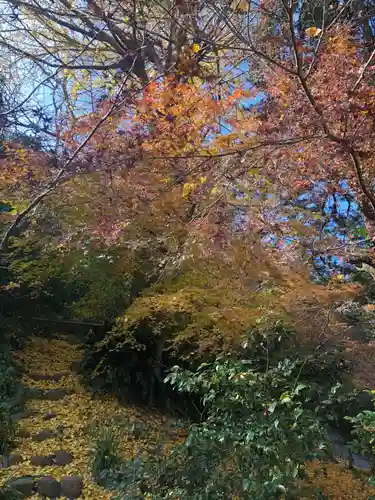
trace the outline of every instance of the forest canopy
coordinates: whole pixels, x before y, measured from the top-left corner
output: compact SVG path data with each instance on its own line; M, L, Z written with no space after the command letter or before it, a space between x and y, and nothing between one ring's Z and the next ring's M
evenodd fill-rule
M344 393L374 388L375 234L375 155L375 4L370 0L120 0L56 1L0 0L0 336L10 343L26 341L36 320L58 324L83 325L85 383L168 410L188 404L208 418L189 435L201 455L181 455L171 467L177 479L173 498L200 498L207 474L195 491L179 467L190 463L192 471L203 456L215 480L206 487L211 491L242 492L238 498L272 498L294 488L303 462L321 446L311 434L310 422L316 431L332 408L342 407L332 418L342 423L347 403L330 400L337 391L327 387L328 380L345 388ZM269 477L259 470L229 481L228 470L246 456L247 444L257 438L243 435L247 412L253 412L261 436L264 430L263 416L283 422L280 440L285 443L284 455L268 457L264 467L275 467L295 445L290 467ZM227 427L233 464L224 463L209 446L210 422L219 431L211 438L220 444ZM287 426L297 425L303 413L300 438L288 441ZM285 392L294 422L280 402ZM298 439L311 443L307 452L296 445ZM166 498L166 485L158 485L159 498ZM231 447L238 437L240 453ZM252 390L241 381L253 379ZM89 335L84 324L95 325Z

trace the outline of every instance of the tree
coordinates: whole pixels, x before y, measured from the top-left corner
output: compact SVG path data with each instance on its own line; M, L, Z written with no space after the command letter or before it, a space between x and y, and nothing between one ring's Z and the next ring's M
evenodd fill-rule
M87 367L94 377L99 375L109 386L152 404L157 400L161 403L167 398L163 381L165 372L175 364L195 369L200 363L212 361L219 356L232 357L246 356L262 346L264 359L284 357L289 353L303 353L307 360L310 356L327 357L336 349L336 355L346 357L346 337L351 337L351 328L335 310L345 301L357 294L358 287L344 283L328 285L312 284L309 280L308 271L299 258L293 261L292 272L290 259L284 262L280 250L264 247L254 236L233 237L224 249L200 240L185 249L185 259L178 265L174 264L168 274L162 273L156 283L145 289L117 319L113 329L88 350ZM275 342L282 332L287 332L281 351L275 352ZM211 252L202 252L202 248L211 247ZM128 360L127 367L123 365L124 355Z
M107 168L109 164L127 167L133 188L141 188L144 205L150 203L151 183L144 184L145 179L155 182L157 172L170 179L172 186L183 184L182 196L191 200L194 213L189 224L190 228L204 221L205 227L221 227L241 213L251 229L284 241L292 240L305 248L318 240L320 248L336 248L331 234L322 240L322 230L314 237L298 237L297 232L306 231L309 216L305 210L305 222L296 230L296 198L318 188L323 197L342 196L361 206L370 242L372 237L372 213L375 201L371 179L371 157L373 93L370 68L373 56L368 50L371 40L365 27L371 23L371 6L356 4L353 20L347 21L349 5L319 2L297 5L282 0L235 6L226 3L197 2L190 9L185 2L174 3L169 10L162 4L137 4L131 16L124 3L109 12L103 4L91 3L82 10L75 5L67 14L67 4L61 4L52 14L43 6L19 2L20 14L13 19L15 23L37 22L61 26L65 41L54 50L58 58L57 68L79 72L88 52L110 51L116 60L120 42L126 52L150 31L147 22L141 21L147 12L151 20L164 12L162 20L149 35L163 40L162 31L168 28L165 43L158 50L158 62L167 60L169 47L175 60L189 51L187 66L169 71L165 65L158 81L152 81L155 64L146 53L132 60L148 72L147 78L132 66L122 73L122 84L118 82L105 100L96 100L95 110L79 118L65 121L60 135L65 144L65 155L58 159L57 179L33 198L29 208L17 217L16 227L45 198L73 176ZM208 53L216 55L219 67L212 82L200 72L198 81L190 71L196 62L201 66ZM83 50L78 65L67 65L60 52L73 43L67 32L70 28ZM252 86L227 70L221 71L228 62L249 76ZM287 214L284 201L287 197L294 205L294 215ZM51 54L45 50L41 63L51 65ZM220 36L212 27L218 18L223 29ZM244 107L241 103L246 95L257 103ZM202 60L197 57L206 43L209 48ZM354 244L343 246L341 240L336 246L352 252ZM171 35L173 25L178 26L177 40ZM94 27L99 19L106 24L102 29ZM100 71L102 67L88 66L87 71ZM206 117L195 120L203 109ZM114 185L106 179L104 189ZM122 40L118 31L120 25L123 29ZM96 38L89 46L89 35ZM129 19L122 21L121 14L126 14ZM109 219L117 217L108 211ZM264 193L259 197L259 185ZM270 209L270 194L274 204Z

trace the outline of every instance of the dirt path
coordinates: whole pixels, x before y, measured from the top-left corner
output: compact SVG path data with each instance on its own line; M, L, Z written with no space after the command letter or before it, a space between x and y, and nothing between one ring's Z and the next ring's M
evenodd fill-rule
M17 359L26 368L26 374L23 379L24 384L30 388L30 398L25 409L36 413L20 420L21 435L12 451L13 460L21 462L0 470L0 485L10 479L26 476L49 476L59 481L64 477L71 476L82 479L83 484L82 493L78 498L97 500L111 499L111 494L95 484L90 475L89 465L90 461L89 456L93 443L92 430L94 425L109 426L115 423L122 428L120 451L123 456L130 459L146 451L151 438L154 442L161 439L165 440L165 421L160 415L142 411L136 408L121 406L114 397L94 399L81 383L79 378L72 368L72 363L81 359L82 351L79 345L70 344L66 339L49 340L41 338L33 338L23 351L17 355ZM127 431L135 423L144 423L144 430L135 437ZM28 498L43 498L39 493Z

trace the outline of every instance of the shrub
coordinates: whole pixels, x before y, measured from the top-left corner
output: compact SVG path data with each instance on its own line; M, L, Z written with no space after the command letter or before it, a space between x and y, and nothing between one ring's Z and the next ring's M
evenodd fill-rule
M298 364L286 358L276 366L264 372L257 371L247 361L218 361L208 366L203 366L195 373L174 369L167 379L179 390L202 393L206 417L203 422L192 426L189 435L181 451L186 466L178 472L175 483L176 498L201 498L205 495L209 498L228 498L234 494L242 498L274 498L292 491L298 479L304 476L304 461L323 456L328 449L320 414L324 406L312 401L313 386L298 381Z
M120 462L117 454L118 444L117 437L111 429L104 429L99 432L99 435L96 440L91 453L91 467L92 475L98 484L102 485L107 482L110 475L114 474Z
M277 255L267 257L254 245L239 242L237 247L208 261L185 262L178 275L152 286L136 299L123 315L118 317L112 330L100 340L88 347L85 359L86 372L91 378L100 377L110 389L122 391L127 397L135 395L144 402L151 404L171 397L163 383L166 372L175 364L193 370L203 362L211 362L218 356L223 355L239 359L250 354L252 359L255 349L259 355L259 342L262 342L263 356L274 356L274 345L280 331L289 333L284 352L297 353L307 356L313 353L330 351L333 343L338 352L342 346L342 341L348 334L346 325L339 321L334 309L356 290L349 285L331 286L318 285L310 282L306 270L302 267L293 272L279 264ZM228 262L234 263L233 269L228 266Z
M354 417L347 416L346 418L352 425L352 439L350 443L353 451L360 453L368 457L373 464L373 468L375 468L375 411L364 410Z
M302 359L285 359L262 370L252 360L236 361L222 358L211 363L204 364L194 372L175 367L166 379L176 390L198 395L203 403L201 421L191 426L188 437L184 443L174 449L170 456L156 452L123 464L115 463L115 470L106 476L106 484L117 490L116 499L139 499L150 493L156 500L168 498L174 499L199 500L203 498L214 500L233 498L265 500L298 493L298 481L305 476L304 462L311 459L324 457L329 451L323 420L330 412L330 406L335 402L337 387L329 388L304 380L303 368L306 364Z
M9 486L5 486L2 488L0 488L0 500L22 500L25 496L20 492Z
M6 454L13 443L17 432L17 427L12 418L12 414L20 410L23 404L23 389L18 377L17 370L13 364L10 352L7 348L3 347L0 353L0 454Z

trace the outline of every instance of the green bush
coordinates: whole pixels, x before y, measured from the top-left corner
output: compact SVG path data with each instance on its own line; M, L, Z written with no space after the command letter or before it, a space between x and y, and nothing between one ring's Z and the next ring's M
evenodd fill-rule
M4 486L6 487L0 488L0 500L22 500L24 497L22 493L8 486Z
M312 385L301 382L298 378L298 362L286 359L264 372L257 371L247 361L218 361L202 367L195 373L174 369L167 379L179 390L202 393L206 419L192 426L188 437L181 451L185 468L179 468L171 496L189 499L208 498L216 499L227 498L234 494L245 499L261 499L274 498L292 492L298 479L304 477L304 464L306 460L324 456L328 450L321 414L324 406L312 401Z
M149 493L157 500L168 498L181 500L222 499L233 498L265 500L286 495L290 498L298 494L298 483L305 475L304 464L308 460L329 455L329 446L326 436L323 419L335 414L330 411L337 403L338 386L328 388L304 379L303 367L307 364L304 360L285 359L262 369L252 361L235 361L222 358L214 362L204 364L194 372L173 368L166 380L175 390L197 395L202 399L203 409L200 422L191 425L188 438L167 457L156 450L143 459L139 457L121 465L117 459L104 467L106 473L100 476L106 486L116 490L115 498L119 500L135 500Z
M143 403L157 404L172 397L163 382L167 371L175 364L194 371L201 363L211 362L221 355L239 359L249 356L254 360L277 355L286 356L298 354L304 357L314 355L324 359L324 369L319 368L315 373L327 373L326 368L332 369L337 360L331 361L330 356L340 357L341 340L347 333L340 318L328 314L327 307L343 299L348 292L339 288L330 288L310 283L305 272L295 274L278 272L260 253L259 258L248 256L246 263L246 272L240 265L241 273L236 267L228 273L228 266L223 264L223 258L208 262L186 262L175 276L165 278L142 292L116 320L111 330L102 338L87 346L84 367L90 379L100 378L103 386L115 391L120 391L128 398L138 397ZM307 307L314 309L313 324L301 321ZM242 262L242 251L246 252L242 241L239 248L239 255L233 250L233 262ZM280 335L283 339L283 352L280 354ZM323 319L331 318L329 329ZM339 366L340 375L344 369Z
M0 500L22 500L24 497L22 493L9 486L5 486L2 488L0 488Z
M162 334L155 336L153 317L148 317L143 321L129 326L125 332L124 318L120 319L112 330L100 339L98 336L88 339L82 366L87 379L93 386L100 384L101 388L105 388L138 403L153 404L169 410L185 411L189 417L195 418L194 406L199 405L194 395L187 395L182 392L177 393L170 385L164 383L165 377L174 364L193 371L203 362L212 362L220 353L220 348L227 349L227 357L237 359L252 359L259 370L265 369L267 364L277 362L286 356L297 357L301 349L295 341L295 333L280 323L269 327L266 331L261 328L254 328L247 332L247 339L240 344L222 346L219 336L212 335L212 351L197 352L186 358L186 353L196 348L199 343L190 338L191 342L180 342L181 337L178 332L167 339L162 352L158 347L158 340L162 341L169 333L168 329L162 330ZM313 352L303 352L303 357L298 361L305 377L317 383L316 387L343 381L349 375L351 368L340 347L326 345L324 349ZM336 407L338 417L341 411Z
M109 481L109 477L115 473L120 462L117 454L118 444L118 439L114 432L110 429L100 430L91 452L91 469L92 475L98 484L103 485Z
M23 404L23 389L19 379L17 371L13 363L9 349L4 347L0 352L0 454L6 454L13 443L17 432L17 427L15 423L12 419L12 414L20 410Z
M354 417L347 416L346 418L352 425L352 439L349 443L353 451L365 455L373 463L373 470L375 467L375 411L365 410Z

